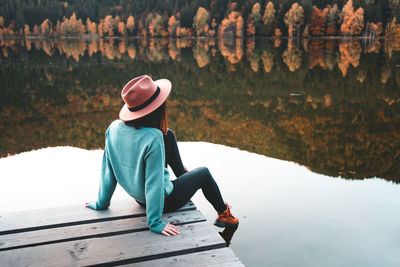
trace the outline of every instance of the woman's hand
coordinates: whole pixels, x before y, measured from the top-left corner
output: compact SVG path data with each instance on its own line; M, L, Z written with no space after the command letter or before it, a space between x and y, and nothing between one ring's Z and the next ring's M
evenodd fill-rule
M96 207L95 202L86 202L85 205L85 207L90 208L96 210Z
M179 234L179 232L178 228L173 225L169 223L164 227L164 228L162 232L161 233L167 236L175 235Z

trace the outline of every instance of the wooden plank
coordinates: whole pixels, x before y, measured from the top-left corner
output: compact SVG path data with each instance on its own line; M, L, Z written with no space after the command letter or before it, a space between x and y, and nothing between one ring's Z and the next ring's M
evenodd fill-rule
M68 241L78 240L129 233L148 230L147 220L145 216L143 217L139 217L124 219L94 223L46 229L5 235L0 236L0 251L21 248L25 247L42 245ZM162 220L166 222L170 222L178 226L189 223L204 221L206 220L199 210L192 210L190 211L182 211L166 214L163 215Z
M133 200L131 201L123 201L112 203L109 209L98 211L92 210L79 205L26 211L1 214L0 219L0 235L37 230L45 228L52 228L89 223L112 220L137 217L145 215L145 209ZM178 210L192 210L197 209L191 201Z
M145 231L121 235L65 242L47 245L10 250L0 252L0 263L4 266L23 266L31 264L33 266L82 266L104 264L108 266L125 264L157 259L203 251L225 247L226 245L223 239L219 236L208 222L201 222L180 226L180 234L172 237L168 237L148 231Z
M218 249L210 250L207 251L187 254L160 259L130 264L122 265L125 267L135 267L133 266L142 267L167 266L181 267L194 266L198 267L205 266L218 266L235 267L244 266L242 262L238 259L230 248L222 248Z

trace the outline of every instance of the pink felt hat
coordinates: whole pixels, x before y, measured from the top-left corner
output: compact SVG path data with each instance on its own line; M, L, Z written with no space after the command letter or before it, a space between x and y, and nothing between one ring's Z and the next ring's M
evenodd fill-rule
M125 103L125 104L120 111L119 116L121 120L126 121L134 120L145 116L149 114L155 110L163 104L167 98L170 93L172 86L171 82L166 79L161 79L154 81L147 75L144 75L133 79L126 84L122 90L121 95Z

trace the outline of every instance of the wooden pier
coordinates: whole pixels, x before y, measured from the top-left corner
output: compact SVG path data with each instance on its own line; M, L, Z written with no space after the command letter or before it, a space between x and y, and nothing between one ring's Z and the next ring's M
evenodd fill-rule
M174 223L180 230L180 235L169 237L151 232L147 227L145 209L133 201L113 202L108 210L96 211L80 206L73 206L4 214L0 214L0 266L128 266L132 265L139 266L244 266L227 245L223 238L218 234L217 229L208 222L191 201L176 212L164 214L162 220Z

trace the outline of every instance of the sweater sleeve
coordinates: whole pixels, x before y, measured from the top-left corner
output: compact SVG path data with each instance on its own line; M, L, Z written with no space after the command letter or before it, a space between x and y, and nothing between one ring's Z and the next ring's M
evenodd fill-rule
M149 148L148 152L145 158L145 188L146 208L147 220L150 230L157 233L161 233L167 223L160 221L163 212L165 192L164 191L164 167L165 157L164 146L161 140L156 140Z
M111 198L115 190L117 182L112 169L108 154L107 144L103 154L102 167L100 185L98 196L98 200L89 204L89 207L96 210L106 209L109 207Z

